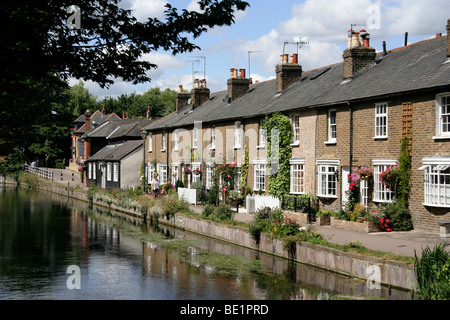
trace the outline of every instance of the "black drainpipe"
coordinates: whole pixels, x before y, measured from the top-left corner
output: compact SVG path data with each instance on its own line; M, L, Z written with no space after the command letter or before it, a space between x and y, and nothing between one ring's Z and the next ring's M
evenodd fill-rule
M169 182L169 134L167 125L165 125L166 143L166 164L167 168L166 169L167 179Z
M349 171L350 175L352 171L353 153L353 111L349 100L347 103L349 108L349 112L350 118L349 123L350 121L349 140ZM347 177L342 177L342 179L347 179Z

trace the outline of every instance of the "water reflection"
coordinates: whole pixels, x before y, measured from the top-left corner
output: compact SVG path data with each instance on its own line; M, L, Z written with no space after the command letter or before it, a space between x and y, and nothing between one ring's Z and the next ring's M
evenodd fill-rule
M115 217L115 213L98 208L88 209L85 204L66 197L14 189L2 189L0 195L0 299L157 299L162 300L185 299L329 299L338 294L352 296L370 295L387 299L410 299L408 293L384 288L380 290L369 290L364 282L353 280L327 272L194 234L160 226L141 226L139 221ZM65 284L69 276L66 268L71 265L80 266L81 290L69 290Z

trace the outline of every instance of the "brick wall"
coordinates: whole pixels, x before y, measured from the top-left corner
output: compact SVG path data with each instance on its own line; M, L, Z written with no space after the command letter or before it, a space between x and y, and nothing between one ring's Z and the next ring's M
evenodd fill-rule
M331 210L339 210L342 206L342 179L347 178L348 177L342 177L342 167L349 167L350 137L349 123L350 117L348 106L344 105L340 105L332 108L322 108L318 110L316 133L316 159L340 159L340 166L338 167L339 175L339 180L337 183L337 198L321 198L321 204L324 209ZM336 111L336 122L337 138L336 143L332 144L326 143L328 140L328 111L332 109ZM317 174L315 174L316 185L317 187ZM318 168L314 162L316 173ZM315 194L317 194L317 188L316 186Z
M316 133L317 111L316 109L309 109L296 113L292 113L300 116L300 142L298 146L293 146L292 154L292 158L305 158L305 163L304 167L305 175L305 193L316 194L315 156L316 158Z
M423 205L424 201L424 172L417 169L423 165L422 160L424 156L450 155L450 141L446 140L432 139L436 134L436 118L435 114L436 110L436 94L430 94L411 99L413 103L413 133L412 156L412 171L411 184L412 188L410 198L410 208L413 215L413 221L415 229L438 233L439 231L438 221L450 221L450 208L441 208Z

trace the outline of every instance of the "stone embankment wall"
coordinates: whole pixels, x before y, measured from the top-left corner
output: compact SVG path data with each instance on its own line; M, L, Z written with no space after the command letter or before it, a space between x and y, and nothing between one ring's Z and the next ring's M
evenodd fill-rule
M283 249L283 241L276 239L268 241L269 235L262 234L259 243L252 239L246 228L238 226L227 225L185 214L177 213L173 219L168 220L163 217L159 218L160 223L213 238L222 240L230 243L288 259L292 259L298 262L348 276L363 279L369 279L374 273L367 271L376 266L380 271L380 284L409 290L417 284L414 272L414 267L403 262L380 259L380 258L364 256L327 247L303 242L296 244L295 249L289 252ZM56 183L47 182L40 185L41 190L67 196L79 200L87 201L86 191L63 186ZM108 206L103 202L97 201L94 196L93 204L121 212L142 219L140 208L124 209L112 204Z

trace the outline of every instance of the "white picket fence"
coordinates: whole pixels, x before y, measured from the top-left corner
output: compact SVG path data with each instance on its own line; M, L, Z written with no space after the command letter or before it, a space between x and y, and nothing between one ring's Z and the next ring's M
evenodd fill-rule
M277 197L261 195L254 195L250 196L246 196L246 209L248 214L250 214L254 213L259 209L265 207L269 207L273 209L276 208L281 208L281 201Z
M27 172L36 174L46 179L53 181L53 171L52 171L47 168L37 167L33 167L29 165L25 164L25 171Z
M178 195L179 199L183 199L187 201L190 204L196 205L196 201L197 197L196 192L198 190L194 189L182 188L178 188Z

